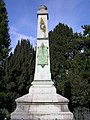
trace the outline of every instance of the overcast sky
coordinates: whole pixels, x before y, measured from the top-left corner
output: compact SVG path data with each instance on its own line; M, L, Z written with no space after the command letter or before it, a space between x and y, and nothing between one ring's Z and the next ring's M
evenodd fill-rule
M59 22L67 24L70 27L75 31L73 32L82 32L82 30L81 25L88 24L90 24L90 0L5 0L6 6L8 13L9 25L10 31L11 43L11 47L15 48L16 45L18 40L21 40L21 38L30 39L30 41L35 47L36 43L37 27L37 11L40 5L46 5L48 9L49 15L49 31L53 29Z

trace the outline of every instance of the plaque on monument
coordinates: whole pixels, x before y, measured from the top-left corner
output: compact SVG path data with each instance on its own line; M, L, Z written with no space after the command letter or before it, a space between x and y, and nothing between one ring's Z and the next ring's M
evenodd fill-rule
M43 67L46 65L48 65L48 47L44 46L43 42L39 48L38 46L38 65L41 65Z

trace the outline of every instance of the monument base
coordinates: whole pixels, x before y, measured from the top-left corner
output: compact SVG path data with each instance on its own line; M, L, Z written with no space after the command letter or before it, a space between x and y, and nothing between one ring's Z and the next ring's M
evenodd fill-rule
M16 109L11 115L11 120L73 120L73 114L69 111L68 106L68 104L69 100L62 96L57 94L56 92L56 88L52 84L50 85L33 85L30 87L29 94L27 94L17 99L16 100L16 105L17 103Z

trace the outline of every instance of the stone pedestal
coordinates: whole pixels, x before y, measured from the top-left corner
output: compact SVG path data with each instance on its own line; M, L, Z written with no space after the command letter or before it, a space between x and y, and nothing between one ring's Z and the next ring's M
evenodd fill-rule
M68 102L70 101L64 97L56 93L56 89L53 84L53 81L51 80L50 63L49 47L48 30L48 12L46 6L40 6L40 7L37 13L38 17L37 37L37 41L36 56L36 60L35 71L34 80L32 83L32 85L29 90L29 93L17 99L16 100L16 109L11 115L11 120L73 120L73 114L69 111L68 106Z
M60 95L56 94L56 90L51 81L51 85L33 85L30 87L29 94L27 94L17 99L16 98L16 102L17 106L16 109L11 115L11 120L73 120L73 114L69 111L68 106L68 102L70 101L64 97Z

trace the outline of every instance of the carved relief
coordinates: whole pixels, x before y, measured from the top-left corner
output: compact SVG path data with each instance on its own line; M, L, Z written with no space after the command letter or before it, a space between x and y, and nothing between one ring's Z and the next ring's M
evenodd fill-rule
M38 57L38 65L41 65L42 67L42 68L46 65L48 65L48 47L47 47L42 43L40 47L38 47L38 54L39 52Z

